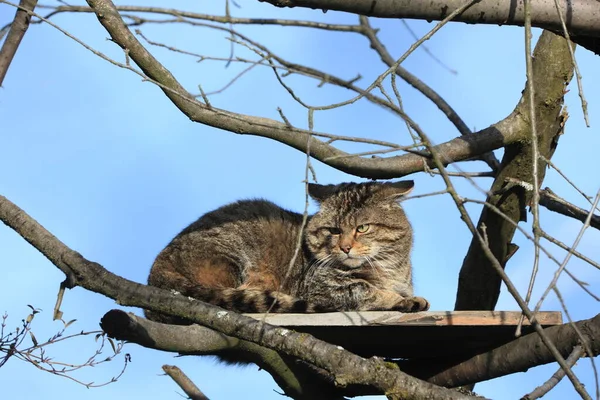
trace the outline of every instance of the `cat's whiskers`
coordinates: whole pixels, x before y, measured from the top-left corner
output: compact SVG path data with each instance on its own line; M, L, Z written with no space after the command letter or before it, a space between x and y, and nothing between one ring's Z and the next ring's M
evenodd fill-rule
M310 265L309 268L310 269L318 267L326 266L327 263L331 260L332 256L330 253L323 258L313 260Z
M382 279L381 274L378 268L374 265L373 261L370 256L366 255L365 258L375 273L376 276L378 280L380 280Z
M317 260L311 266L311 268L321 268L325 269L330 266L334 264L337 260L337 256L336 258L333 254L328 254L328 255L321 259Z
M397 262L397 257L393 257L398 254L396 250L392 250L392 254L387 254L389 253L383 252L379 253L374 259L376 262L386 273L391 274L393 267Z

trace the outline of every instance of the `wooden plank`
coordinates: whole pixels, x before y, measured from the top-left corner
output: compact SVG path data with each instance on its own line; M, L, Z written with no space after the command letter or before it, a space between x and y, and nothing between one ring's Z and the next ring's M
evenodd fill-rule
M404 313L392 311L365 311L363 312L344 312L309 314L245 314L251 317L274 325L299 327L322 326L404 326L408 325L413 326L516 326L521 316L521 312L513 311L433 311L414 313ZM562 316L560 312L538 312L535 317L541 325L548 326L562 324ZM523 325L530 325L529 320L525 318Z
M463 357L488 351L515 339L515 330L521 314L515 311L431 311L418 313L382 312L346 312L315 314L246 314L253 318L301 332L305 332L330 343L335 344L364 357L376 356L394 358L424 358ZM562 324L561 312L539 312L536 317L543 327ZM522 330L522 334L536 334L526 318Z

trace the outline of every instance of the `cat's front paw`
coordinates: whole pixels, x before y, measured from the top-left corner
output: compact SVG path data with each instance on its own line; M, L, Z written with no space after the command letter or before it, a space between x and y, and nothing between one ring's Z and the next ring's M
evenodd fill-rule
M410 298L404 298L397 302L391 310L397 311L406 312L414 312L427 311L430 306L429 302L425 299L421 297L412 297Z

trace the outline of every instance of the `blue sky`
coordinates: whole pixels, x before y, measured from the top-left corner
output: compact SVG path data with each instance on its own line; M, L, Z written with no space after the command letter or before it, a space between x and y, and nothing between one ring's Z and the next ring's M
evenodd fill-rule
M0 91L1 148L0 165L0 193L17 204L70 247L125 278L144 283L155 255L186 225L209 210L240 198L263 197L300 212L304 204L304 155L281 144L256 137L240 136L192 123L175 108L155 86L96 57L68 37L46 25L31 26ZM458 75L451 74L423 51L417 51L402 64L441 94L473 129L481 129L507 116L517 103L525 80L523 33L519 28L450 24L425 45ZM117 383L90 390L69 380L36 370L33 366L14 359L0 370L0 384L5 395L48 398L179 398L177 386L159 369L164 364L178 364L210 398L280 399L270 375L255 368L223 366L209 358L183 357L127 345L133 361ZM429 299L434 310L451 310L454 305L458 272L471 238L450 198L437 196L404 203L415 230L414 269L416 293ZM16 327L29 311L27 303L44 310L35 320L34 332L39 339L49 337L62 327L50 319L62 273L10 229L0 225L0 264L2 271L0 312L8 312L8 327ZM364 38L357 35L270 26L239 28L281 57L350 79L361 73L364 86L385 69ZM596 118L600 113L600 87L597 74L598 58L582 48L576 52L588 101L592 127L585 128L575 85L567 96L570 119L553 161L590 196L598 190L596 152L600 142ZM223 93L210 98L213 105L238 112L278 119L277 107L281 107L292 124L307 128L307 114L276 82L270 70L256 68ZM316 131L410 143L402 122L389 113L363 101L344 108L315 114ZM206 92L219 89L246 66L196 60L161 49L150 49L192 93L200 83ZM148 38L201 54L228 57L229 48L225 33L185 26L150 25L140 28ZM100 317L116 305L111 300L78 288L68 292L62 305L66 320L77 319L70 331L97 330ZM432 104L408 85L400 84L405 109L438 144L457 136L456 130ZM80 14L56 16L52 21L109 57L123 62L123 54L93 16ZM510 399L522 396L547 379L557 367L551 365L478 385L477 392L495 399ZM357 17L333 12L279 9L251 0L239 0L242 9L232 8L234 15L309 19L352 24ZM318 83L292 75L286 81L311 105L323 105L353 97L348 91L330 87L318 88ZM573 319L590 318L598 312L598 304L569 281L561 278L560 285ZM397 57L413 43L411 37L399 21L373 21L390 52ZM506 269L521 291L526 288L533 261L532 246L521 236L515 238L521 248ZM542 226L568 244L573 242L582 224L541 210ZM74 362L88 358L96 347L92 338L69 342L49 352L57 359ZM78 379L105 382L120 371L122 356L115 362L79 372ZM543 184L573 202L585 207L585 201L552 170ZM569 268L597 294L600 280L597 269L573 259ZM334 183L356 179L314 161L319 183ZM414 174L417 195L444 188L438 175ZM600 259L597 230L589 229L579 249L593 259ZM540 275L533 298L538 299L556 266L542 258ZM592 394L594 382L588 360L581 360L575 369ZM562 399L576 396L567 380L545 398ZM205 2L194 11L223 14L223 2ZM465 180L454 180L463 196L482 197ZM497 310L517 310L517 306L504 289ZM0 25L9 22L15 10L4 4L0 8ZM413 20L409 25L421 35L434 25ZM472 162L460 164L466 170L485 171L485 164ZM556 297L550 296L543 309L560 310ZM141 1L125 3L164 6L164 1ZM485 177L477 182L485 189L492 181ZM168 7L185 8L186 2L178 1ZM345 144L343 149L361 151L366 149ZM478 219L478 207L469 207L474 219ZM247 50L237 49L236 54L250 56ZM560 260L565 255L552 248Z

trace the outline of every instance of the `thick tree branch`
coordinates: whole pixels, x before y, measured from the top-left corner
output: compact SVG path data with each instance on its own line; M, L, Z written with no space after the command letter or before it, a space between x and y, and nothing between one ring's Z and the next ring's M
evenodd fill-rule
M545 30L538 42L534 53L533 68L533 78L536 91L535 107L537 114L538 150L546 159L550 159L557 145L558 138L563 132L564 117L562 110L565 88L573 75L573 66L566 42L563 38ZM520 142L512 144L506 147L500 170L492 186L486 202L494 206L513 221L526 221L526 207L531 201L532 191L526 189L527 184L531 185L533 164L531 148L531 143L524 139ZM455 310L493 310L499 296L501 280L481 246L479 239L473 238L460 272ZM485 228L490 248L495 257L504 267L512 253L512 239L516 230L516 225L509 222L489 207L484 207L478 223L478 231ZM526 89L513 114L528 122L529 94ZM539 185L543 180L545 173L545 163L539 159ZM529 137L530 127L525 127L521 135L525 138ZM518 184L525 181L524 185Z
M16 10L15 17L10 27L7 37L0 50L0 88L3 84L3 82L10 65L23 38L30 24L31 16L26 10L33 11L37 4L37 0L21 0L19 4L20 8Z
M440 20L464 4L464 0L444 0L422 1L400 0L356 0L352 1L340 0L259 0L280 7L299 7L317 9L342 11L362 15L383 18L397 18L420 19L429 21ZM600 11L595 0L559 1L561 12L565 19L567 28L571 35L571 40L600 55ZM476 24L511 25L524 26L525 18L523 2L519 2L500 0L479 1L453 20L455 21ZM554 0L532 0L531 22L533 27L544 28L561 35L563 31Z
M404 373L378 358L365 359L340 348L317 339L311 336L276 327L172 292L139 284L120 277L111 273L98 264L87 260L61 242L23 211L4 197L0 195L0 220L13 229L37 249L62 271L72 277L73 284L116 300L118 304L142 308L183 318L211 328L226 335L249 341L306 362L324 370L335 377L335 385L341 387L353 385L372 387L380 393L384 393L391 399L424 399L435 397L466 400L467 396L426 383Z
M523 372L535 366L551 363L557 360L542 342L538 334L531 333L487 352L470 357L464 360L437 360L433 362L429 359L416 359L398 362L401 370L432 383L449 387L455 387L479 382L503 376L517 372ZM560 353L566 358L580 342L580 338L569 322L563 325L543 329L556 346ZM600 354L600 314L590 319L574 322L591 345L594 357Z

